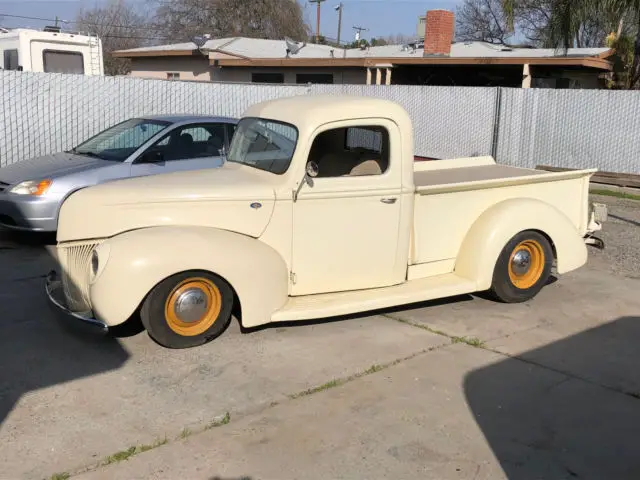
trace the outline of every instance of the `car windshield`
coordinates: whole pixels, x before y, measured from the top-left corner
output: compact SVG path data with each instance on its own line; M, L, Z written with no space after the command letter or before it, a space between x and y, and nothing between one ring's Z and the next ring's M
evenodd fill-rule
M152 137L169 126L172 123L166 121L143 119L130 119L105 130L71 150L71 153L114 161L124 161L135 151Z
M287 171L294 153L298 137L298 130L292 125L276 121L257 118L245 118L240 121L234 134L227 159L230 162L239 163L277 174L282 174Z

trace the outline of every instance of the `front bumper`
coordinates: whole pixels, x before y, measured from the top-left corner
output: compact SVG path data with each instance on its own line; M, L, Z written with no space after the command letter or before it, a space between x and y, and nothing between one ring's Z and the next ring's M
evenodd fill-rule
M71 311L67 306L63 290L62 281L58 276L56 271L52 270L46 277L45 288L50 304L54 310L61 318L68 319L73 319L98 330L104 333L108 331L107 325L101 321L96 319L91 312L80 313Z
M28 195L19 195L2 192L0 195L0 225L6 228L15 230L51 232L57 230L57 214L59 206L59 200L52 198L40 198Z

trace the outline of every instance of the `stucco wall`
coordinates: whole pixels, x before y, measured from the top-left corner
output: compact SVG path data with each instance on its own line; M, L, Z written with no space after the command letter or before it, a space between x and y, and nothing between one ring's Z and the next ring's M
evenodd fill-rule
M218 68L210 66L207 59L200 59L196 57L166 57L164 58L133 58L131 76L143 78L167 79L167 72L176 72L180 74L180 80L217 81L222 82L251 83L252 73L284 73L284 83L296 84L296 75L306 73L332 73L334 77L334 84L366 84L366 70L357 68L344 69L310 68L298 68L294 69L278 68L250 68L228 67Z
M130 75L134 77L162 79L167 79L167 73L172 72L180 73L180 80L188 80L211 81L211 68L207 58L187 57L175 57L155 58L141 57L132 59L132 70Z

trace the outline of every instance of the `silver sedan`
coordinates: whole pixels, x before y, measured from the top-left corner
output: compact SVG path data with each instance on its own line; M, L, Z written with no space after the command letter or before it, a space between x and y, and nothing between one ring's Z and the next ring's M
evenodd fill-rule
M70 150L18 162L0 169L0 226L20 230L50 232L57 230L58 214L61 205L66 198L77 190L112 180L187 170L214 168L222 165L237 123L235 118L208 116L150 116L142 118L132 118L109 128Z

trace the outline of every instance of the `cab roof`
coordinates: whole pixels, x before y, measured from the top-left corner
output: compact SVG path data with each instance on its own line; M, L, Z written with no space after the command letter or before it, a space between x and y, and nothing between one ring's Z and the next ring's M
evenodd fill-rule
M298 128L300 135L311 134L316 128L328 123L344 120L374 118L384 118L392 121L402 128L411 128L411 120L406 110L399 103L379 98L360 96L316 94L285 97L254 104L245 111L243 117L258 117L291 124Z

